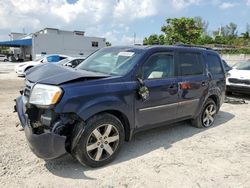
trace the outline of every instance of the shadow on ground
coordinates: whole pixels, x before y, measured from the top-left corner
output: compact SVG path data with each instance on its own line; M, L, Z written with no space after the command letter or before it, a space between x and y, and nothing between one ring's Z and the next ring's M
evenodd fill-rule
M233 93L226 96L229 97L239 99L250 100L250 94L245 94L237 93Z
M132 141L124 144L119 155L117 157L114 162L108 165L113 165L139 157L157 149L161 147L167 150L169 148L175 143L179 141L190 137L201 132L208 130L209 129L199 129L191 126L189 121L185 121L179 123L170 125L141 132L135 135ZM57 176L68 178L77 179L94 179L87 177L84 173L84 171L89 170L96 170L86 167L84 167L69 155L62 157L62 158L46 162L45 167L53 174ZM229 121L234 118L234 115L228 112L220 111L217 116L214 126L211 128L215 128Z

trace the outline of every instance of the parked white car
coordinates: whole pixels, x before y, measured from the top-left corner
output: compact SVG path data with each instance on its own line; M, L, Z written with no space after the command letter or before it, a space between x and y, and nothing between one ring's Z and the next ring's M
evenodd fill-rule
M19 63L19 64L15 66L15 71L18 75L19 76L25 76L25 72L29 69L40 64L45 63L53 63L58 62L64 59L69 57L69 56L53 54L54 55L47 55L37 59L33 61L23 62L25 63Z
M0 61L4 61L4 62L8 61L8 59L6 55L0 54Z
M250 94L250 60L247 61L239 63L232 67L234 68L228 72L228 75L226 83L227 90L226 90L229 94L233 92Z

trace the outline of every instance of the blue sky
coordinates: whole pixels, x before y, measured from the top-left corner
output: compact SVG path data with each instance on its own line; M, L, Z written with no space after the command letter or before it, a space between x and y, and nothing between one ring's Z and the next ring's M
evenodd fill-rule
M234 21L238 26L238 33L244 32L246 28L246 24L250 22L250 0L162 0L72 0L35 0L31 1L27 0L0 0L0 40L8 40L8 34L11 32L22 32L31 33L39 30L45 27L51 27L68 30L84 30L88 36L100 36L105 37L114 44L133 44L133 34L136 33L136 42L140 43L144 37L153 33L160 34L160 27L163 25L166 18L183 17L192 17L199 16L210 23L208 30L211 32L222 26Z

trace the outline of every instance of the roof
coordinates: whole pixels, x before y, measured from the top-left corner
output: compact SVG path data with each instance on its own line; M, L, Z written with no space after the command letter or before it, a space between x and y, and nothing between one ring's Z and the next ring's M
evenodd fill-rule
M183 45L144 45L140 46L113 46L108 48L114 48L127 49L125 48L132 50L138 50L142 51L155 50L170 50L181 49L196 52L202 52L207 51L217 53L211 48L209 48L201 46Z
M31 38L29 39L21 39L17 40L5 41L0 42L0 46L14 47L27 46L31 46L32 44L32 40Z

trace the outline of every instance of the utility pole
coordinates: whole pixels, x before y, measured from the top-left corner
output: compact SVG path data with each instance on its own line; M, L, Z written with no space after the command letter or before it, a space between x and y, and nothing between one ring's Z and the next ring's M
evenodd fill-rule
M134 31L134 46L136 42L136 33Z

